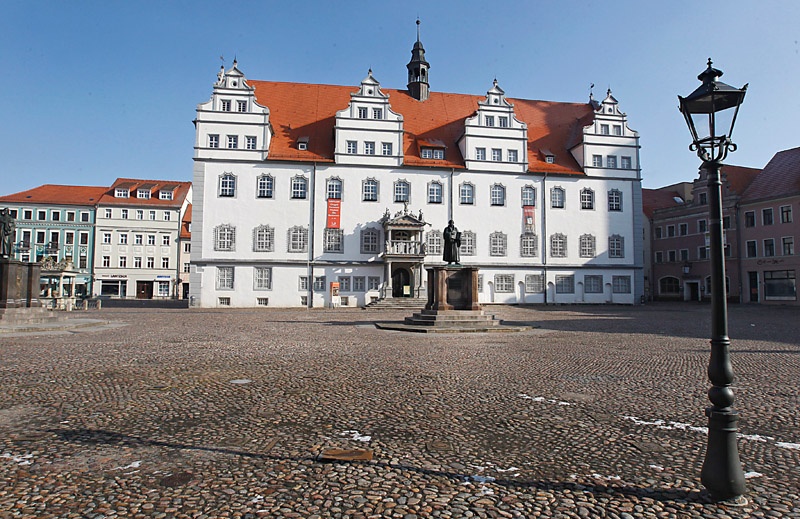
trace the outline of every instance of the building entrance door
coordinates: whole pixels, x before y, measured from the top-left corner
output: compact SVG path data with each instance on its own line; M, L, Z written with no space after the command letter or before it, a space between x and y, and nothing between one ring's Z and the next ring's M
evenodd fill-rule
M153 283L148 281L136 281L136 299L152 299L153 295Z
M699 283L695 282L687 282L687 286L689 290L689 301L700 301L699 288Z
M392 297L398 298L399 297L411 297L412 293L411 286L411 278L409 270L405 268L400 267L395 269L392 275Z
M749 300L751 302L758 302L759 300L758 272L748 272L750 297Z

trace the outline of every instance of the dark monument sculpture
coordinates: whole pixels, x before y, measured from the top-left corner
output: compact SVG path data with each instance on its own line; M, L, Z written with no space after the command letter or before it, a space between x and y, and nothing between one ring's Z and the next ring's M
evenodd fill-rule
M15 219L11 216L11 212L8 208L0 209L0 240L0 257L11 257L13 253L13 245L15 232Z
M443 231L444 241L443 260L449 264L447 265L453 264L460 265L459 251L461 243L461 234L455 226L453 220L449 220L448 225Z

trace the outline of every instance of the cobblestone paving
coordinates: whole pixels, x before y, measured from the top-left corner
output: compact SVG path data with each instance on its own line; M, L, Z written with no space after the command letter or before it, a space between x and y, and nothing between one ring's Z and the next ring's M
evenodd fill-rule
M349 310L103 310L100 317L127 326L59 335L0 337L0 517L178 517L425 518L490 517L617 518L646 517L800 517L800 345L797 309L731 306L730 316L737 408L741 414L739 446L748 483L747 506L736 507L712 503L698 482L705 444L709 306L658 304L639 307L492 308L504 321L537 324L537 330L508 334L424 335L376 330L371 321L403 319L405 312ZM372 449L372 462L319 463L315 458L327 448Z

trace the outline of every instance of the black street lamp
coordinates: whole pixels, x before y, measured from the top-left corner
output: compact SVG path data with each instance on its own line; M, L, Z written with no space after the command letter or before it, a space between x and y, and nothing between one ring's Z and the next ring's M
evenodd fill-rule
M690 129L693 141L690 147L703 161L702 169L706 171L709 200L712 334L708 375L712 386L707 393L712 406L705 409L708 420L708 440L706 454L701 473L701 481L714 500L742 500L746 487L737 444L738 412L733 409L734 395L730 386L734 379L729 353L729 346L724 257L720 168L729 151L735 151L736 147L731 138L738 111L746 92L747 84L739 90L717 80L723 72L714 68L709 58L707 69L697 77L703 84L685 98L679 96L680 108Z

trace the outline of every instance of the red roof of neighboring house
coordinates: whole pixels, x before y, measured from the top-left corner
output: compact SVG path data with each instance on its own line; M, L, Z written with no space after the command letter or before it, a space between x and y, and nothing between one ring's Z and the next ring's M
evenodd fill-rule
M189 203L184 213L181 226L180 233L180 239L191 239L191 233L190 228L192 217L192 205L193 204Z
M29 190L0 197L0 203L22 203L39 204L62 205L71 205L94 206L106 191L108 187L59 185L46 184Z
M651 218L655 210L679 206L683 204L675 199L682 199L679 192L674 190L656 189L642 189L642 201L643 211L647 217Z
M191 182L168 180L150 180L118 178L111 187L106 189L99 201L99 205L116 205L152 207L180 207L191 188ZM117 188L129 189L130 194L128 198L118 198L114 196ZM139 188L148 189L152 192L150 198L137 198L136 193ZM160 200L160 191L165 189L173 192L172 200Z
M357 87L247 80L254 87L258 103L270 108L270 124L275 132L270 147L269 160L313 161L332 162L334 158L334 131L336 112L347 107L350 102L350 94L357 91ZM381 89L389 98L391 110L403 116L405 166L431 166L464 169L464 161L457 142L464 133L464 120L476 114L479 102L485 101L485 96L432 92L426 101L419 101L410 96L406 90ZM583 174L583 170L568 150L568 146L582 127L592 122L594 109L589 103L564 103L515 99L507 98L514 106L515 116L528 125L528 152L529 171L563 174ZM419 155L418 144L436 142L441 141L447 148L444 160L422 159ZM555 155L555 163L547 163L539 153L541 149L551 150ZM309 137L308 149L303 151L296 149L296 141L302 137Z
M800 147L777 152L762 171L749 186L744 194L743 201L751 201L772 198L780 198L800 193Z
M727 183L728 189L741 196L755 180L762 170L755 168L727 165L723 165L721 169L722 176Z

